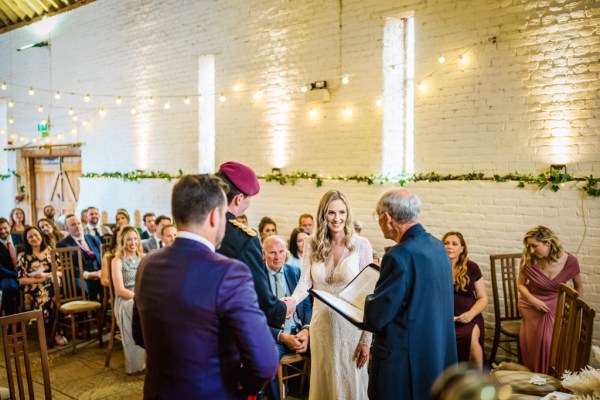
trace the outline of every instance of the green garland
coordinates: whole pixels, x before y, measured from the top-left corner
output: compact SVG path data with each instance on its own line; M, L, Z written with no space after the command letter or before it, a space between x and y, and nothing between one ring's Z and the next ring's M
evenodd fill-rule
M20 175L15 172L17 171L11 170L9 169L7 174L0 174L0 181L3 181L8 179L14 176L15 177L19 180L21 179Z
M317 187L321 187L324 181L353 181L370 185L376 184L393 183L403 186L410 182L426 181L431 182L454 181L469 181L518 182L517 187L522 188L526 185L536 185L540 190L549 185L550 190L557 192L561 184L569 182L586 182L582 189L587 195L595 197L600 196L600 188L597 188L598 180L591 175L586 177L575 177L569 174L561 174L555 170L549 170L537 175L529 174L511 173L503 176L496 174L492 176L486 176L480 172L456 175L451 174L443 175L433 172L411 176L391 177L387 175L352 175L324 176L319 174L300 171L289 174L274 173L259 175L258 178L269 182L277 182L281 185L295 185L297 181L302 179L315 181ZM163 179L168 181L181 178L185 173L180 169L176 175L161 171L151 171L137 170L126 172L82 173L82 178L108 178L139 182L143 179Z

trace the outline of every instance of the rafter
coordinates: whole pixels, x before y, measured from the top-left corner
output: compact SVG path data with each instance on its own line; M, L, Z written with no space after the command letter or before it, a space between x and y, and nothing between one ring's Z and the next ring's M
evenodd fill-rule
M0 1L0 8L11 22L11 24L13 24L19 22L19 18L18 17L12 10L4 1Z
M25 20L27 18L27 14L21 10L21 9L18 4L11 0L4 0L5 4L11 9L18 18L19 21Z

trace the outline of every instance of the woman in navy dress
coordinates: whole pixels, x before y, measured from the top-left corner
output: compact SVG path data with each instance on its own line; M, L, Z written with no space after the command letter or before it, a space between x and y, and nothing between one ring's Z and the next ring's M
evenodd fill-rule
M447 232L442 239L453 267L454 293L454 315L456 335L458 361L471 362L479 368L483 369L484 353L483 349L484 341L484 322L481 314L488 302L484 280L478 265L468 259L467 246L462 234L458 232Z

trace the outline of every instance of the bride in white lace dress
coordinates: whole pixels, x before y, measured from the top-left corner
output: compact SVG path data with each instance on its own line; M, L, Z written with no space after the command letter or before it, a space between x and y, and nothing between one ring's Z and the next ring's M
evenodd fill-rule
M316 221L316 230L313 236L306 240L302 260L302 271L300 280L292 296L298 305L308 294L307 290L312 287L337 295L364 267L373 262L372 248L368 240L357 235L353 235L352 218L346 197L341 192L331 190L324 195L319 205ZM365 331L361 331L318 300L315 300L310 328L311 371L309 400L334 400L367 399L368 377L366 365L368 360L371 341L371 333Z

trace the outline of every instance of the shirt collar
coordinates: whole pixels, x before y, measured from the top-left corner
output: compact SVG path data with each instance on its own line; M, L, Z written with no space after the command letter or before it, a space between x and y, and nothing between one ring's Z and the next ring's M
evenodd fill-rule
M178 231L177 234L177 238L182 238L196 241L201 243L208 247L212 252L215 252L215 248L214 244L209 241L209 240L202 236L188 231Z

